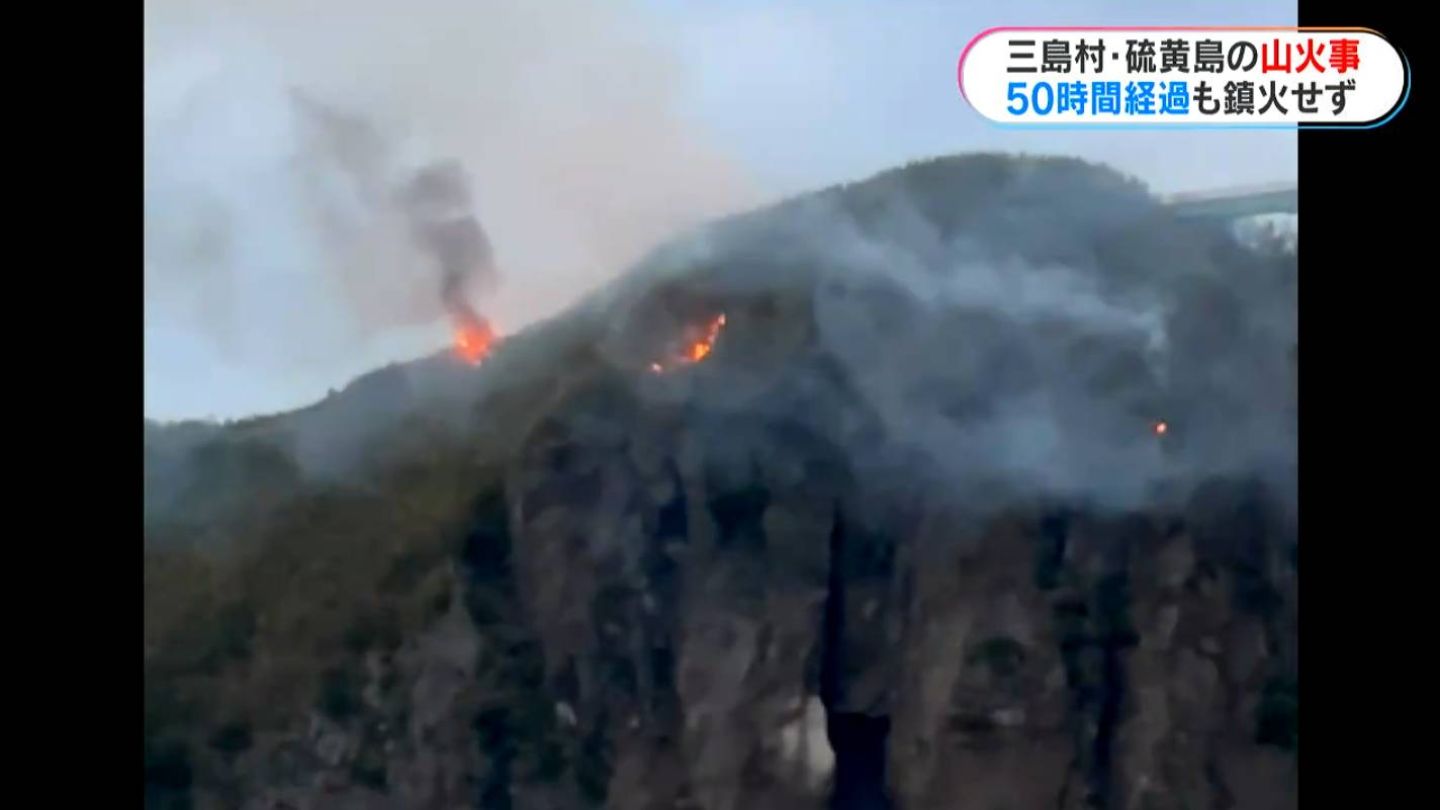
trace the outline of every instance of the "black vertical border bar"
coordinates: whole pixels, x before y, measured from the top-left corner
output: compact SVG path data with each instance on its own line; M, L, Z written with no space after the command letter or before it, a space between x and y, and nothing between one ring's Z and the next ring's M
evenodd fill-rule
M1300 397L1300 544L1305 546L1306 576L1301 581L1300 724L1306 739L1299 794L1315 803L1354 808L1411 807L1432 768L1415 732L1434 691L1428 667L1420 666L1433 643L1428 629L1440 568L1428 561L1435 534L1425 515L1435 499L1429 389L1437 370L1432 329L1439 323L1426 282L1434 264L1421 240L1435 231L1426 177L1432 159L1419 147L1421 111L1432 91L1423 68L1425 28L1418 16L1402 17L1407 4L1300 0L1299 23L1302 27L1366 26L1384 35L1410 61L1410 98L1391 120L1373 129L1303 130L1299 133Z
M143 199L143 45L141 4L101 4L90 6L35 6L8 50L12 120L7 183L14 210L6 344L9 457L13 491L6 557L12 711L8 733L20 752L11 771L28 786L27 807L118 807L134 803L140 756L131 747L142 698L140 662L136 662L141 606L134 602L142 517L141 420L143 412Z

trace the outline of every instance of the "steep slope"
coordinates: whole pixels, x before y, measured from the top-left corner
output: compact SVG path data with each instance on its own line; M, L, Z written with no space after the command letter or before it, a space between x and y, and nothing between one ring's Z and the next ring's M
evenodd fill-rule
M672 243L571 313L510 339L478 370L437 357L375 373L310 409L221 428L147 426L146 766L149 807L623 807L1270 808L1294 805L1296 540L1294 505L1295 256L1238 244L1221 228L1177 221L1133 182L1078 161L973 156L926 162L722 222ZM724 327L701 362L669 365L677 336L724 313Z

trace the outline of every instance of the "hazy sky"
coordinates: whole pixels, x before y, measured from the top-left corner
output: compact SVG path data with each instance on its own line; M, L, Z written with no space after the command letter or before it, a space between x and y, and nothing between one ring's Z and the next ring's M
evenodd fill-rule
M909 158L979 149L1074 154L1108 163L1137 175L1161 192L1296 178L1296 138L1293 133L1269 131L1154 132L1005 130L990 124L965 103L956 88L955 67L961 49L976 33L1000 25L1295 25L1298 14L1294 0L1062 0L841 2L689 2L649 0L675 27L687 65L693 68L692 112L719 134L763 182L788 189L798 189L879 170Z
M967 106L955 86L955 62L970 37L995 25L1295 24L1294 0L1034 0L1007 3L903 0L641 0L625 3L430 0L401 4L385 0L146 0L146 283L145 412L154 418L231 417L301 406L370 367L437 349L448 334L431 277L379 216L337 189L333 167L308 153L285 92L298 86L374 119L406 145L466 161L479 194L479 212L502 260L503 287L482 305L509 331L565 306L667 233L698 219L810 188L852 179L917 158L980 149L1075 155L1112 164L1165 192L1296 178L1296 136L1273 131L1012 131L992 126Z

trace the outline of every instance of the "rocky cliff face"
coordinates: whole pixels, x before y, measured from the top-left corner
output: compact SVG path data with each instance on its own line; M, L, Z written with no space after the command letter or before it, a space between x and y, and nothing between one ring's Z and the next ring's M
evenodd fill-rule
M679 419L611 413L590 429L583 420L545 426L527 447L510 482L511 545L519 595L546 661L548 692L573 713L575 738L592 741L610 777L592 798L623 807L839 807L1086 808L1283 807L1294 801L1295 539L1282 507L1255 481L1212 481L1163 507L1112 512L1038 503L974 504L963 491L892 491L888 482L854 477L836 452L792 429L737 422L700 437ZM723 471L739 455L739 474Z
M670 250L566 320L568 350L545 354L519 337L446 399L453 412L434 451L462 471L439 530L454 543L376 578L376 590L425 593L416 621L348 643L350 667L326 671L314 705L296 708L208 765L151 772L151 727L147 718L147 801L259 808L929 808L1107 810L1295 806L1297 541L1293 476L1294 256L1238 246L1226 235L1170 220L1142 193L1107 172L1078 164L967 158L907 170L729 223ZM671 333L723 311L727 326L704 361L654 374L650 361ZM278 634L272 620L256 632L252 660L205 676L241 690ZM416 500L379 493L379 503L415 512ZM328 455L278 429L290 451Z

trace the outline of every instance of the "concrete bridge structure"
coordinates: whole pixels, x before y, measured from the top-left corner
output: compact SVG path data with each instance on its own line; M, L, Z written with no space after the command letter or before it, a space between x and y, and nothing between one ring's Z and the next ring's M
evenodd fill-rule
M1183 217L1207 218L1235 220L1248 217L1275 214L1298 214L1298 186L1293 183L1280 183L1258 186L1236 187L1171 195L1163 200Z

